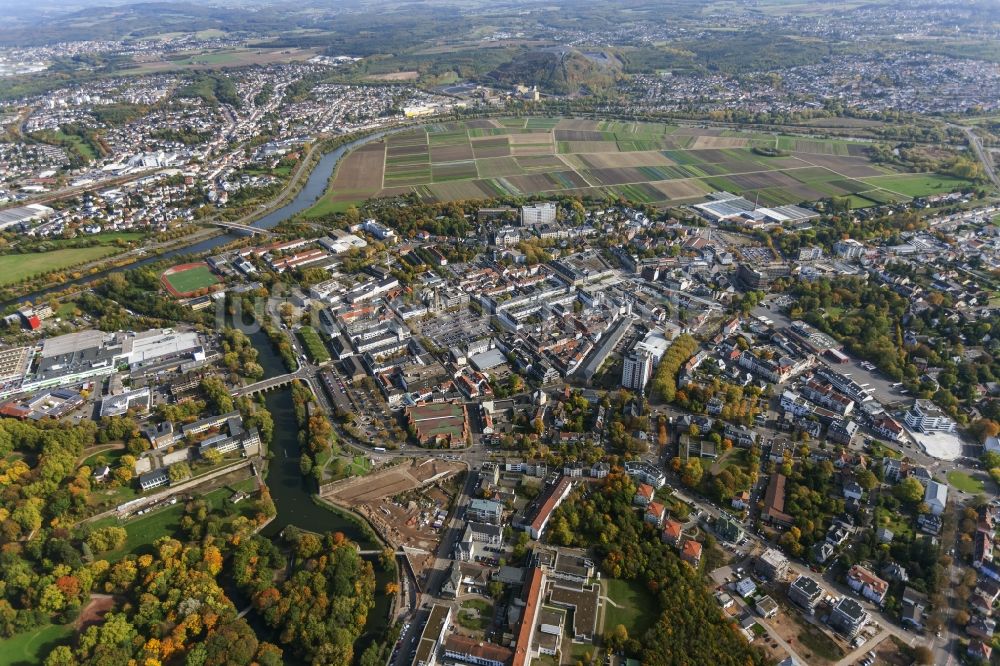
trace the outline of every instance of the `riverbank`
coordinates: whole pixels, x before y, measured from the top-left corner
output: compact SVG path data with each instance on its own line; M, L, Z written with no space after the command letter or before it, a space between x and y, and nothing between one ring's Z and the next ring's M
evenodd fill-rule
M408 124L377 129L353 139L348 135L320 140L314 149L315 159L304 162L299 174L298 187L295 192L290 194L284 191L262 209L242 218L250 220L251 225L264 229L270 229L313 205L324 193L340 159L352 149L390 133L405 128ZM0 306L5 307L22 304L27 301L36 302L40 299L70 290L79 291L96 281L105 277L111 272L139 268L161 260L184 256L199 258L215 253L223 246L246 237L242 233L207 230L198 242L185 242L154 256L147 256L129 261L54 285L47 285L30 292L4 298Z

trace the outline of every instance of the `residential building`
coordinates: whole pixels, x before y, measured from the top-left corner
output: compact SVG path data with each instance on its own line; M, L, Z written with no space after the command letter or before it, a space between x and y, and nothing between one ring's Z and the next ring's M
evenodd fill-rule
M491 643L479 641L463 636L452 634L445 639L444 646L444 656L449 659L481 666L507 666L513 659L513 651L509 648Z
M910 411L904 415L904 422L911 428L925 433L934 432L954 432L957 426L954 420L947 416L945 412L928 400L917 399Z
M702 554L703 548L702 544L690 538L685 541L681 550L681 559L696 568L699 566Z
M784 511L786 477L782 474L776 473L771 475L764 497L764 508L760 517L766 522L783 526L791 525L794 521L792 517Z
M924 614L928 604L927 596L909 587L906 587L903 594L901 606L901 621L903 625L917 631L922 631L924 627Z
M846 259L855 259L861 257L865 252L865 246L857 240L848 238L836 242L833 247L835 253L838 257Z
M788 559L779 551L769 547L765 552L758 556L754 562L754 568L757 573L764 578L777 581L784 578L788 569L789 563Z
M812 614L815 610L824 593L823 588L813 579L806 575L800 575L789 587L788 597L791 601Z
M664 472L649 464L642 461L629 461L625 463L625 470L628 475L639 482L649 484L655 489L661 488L666 482L666 476Z
M828 439L846 446L850 446L858 430L858 425L855 421L844 418L835 420L830 424L827 434Z
M646 386L653 375L653 356L647 351L640 349L632 349L624 357L622 376L622 387L640 392L644 391Z
M770 618L776 615L779 609L778 605L770 596L766 595L756 601L755 608L760 615L765 618Z
M757 587L754 581L751 578L747 577L738 581L735 586L736 592L742 597L746 598L756 593Z
M855 637L868 620L868 615L859 602L852 598L844 596L836 603L830 613L829 624L849 638Z
M722 512L715 522L714 525L715 532L723 539L731 543L737 543L743 536L743 532L741 524L735 517L729 515L728 513Z
M654 495L653 487L645 483L639 484L639 486L633 500L634 504L641 506L648 506L652 500Z
M662 525L667 513L666 508L662 503L656 502L650 502L646 508L644 516L644 521L651 524L658 529Z
M662 541L676 547L680 544L683 537L683 525L679 522L673 519L667 519L663 529L661 537Z
M847 577L847 583L850 588L865 598L877 604L882 604L885 598L889 586L888 582L877 576L865 567L858 565L853 565L850 570Z
M526 508L523 520L518 526L529 534L534 539L538 539L543 532L552 513L572 491L573 481L567 477L561 477L557 483L547 489Z
M435 666L437 662L437 653L447 633L451 618L452 610L450 606L439 604L434 604L431 609L430 614L419 638L413 662L414 666Z
M496 525L501 523L503 511L502 505L498 502L489 500L475 498L470 501L466 511L468 520L482 522Z
M165 468L160 468L143 474L138 477L139 484L142 491L146 491L169 484L169 476Z

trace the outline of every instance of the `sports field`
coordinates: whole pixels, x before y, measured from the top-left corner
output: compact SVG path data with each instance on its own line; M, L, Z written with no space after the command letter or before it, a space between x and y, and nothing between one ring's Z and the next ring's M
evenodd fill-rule
M185 297L194 295L203 290L209 289L218 283L219 279L212 273L207 264L200 262L198 263L178 265L168 269L161 275L161 281L166 289L175 297Z
M909 174L870 162L866 142L636 122L534 117L487 119L432 124L398 133L360 147L341 161L327 194L305 215L318 216L375 197L414 193L429 202L559 193L599 198L620 196L637 202L667 205L698 203L713 191L726 190L768 205L796 204L831 197L848 197L856 208L962 188L968 182L935 174ZM781 151L775 156L764 155L761 150Z

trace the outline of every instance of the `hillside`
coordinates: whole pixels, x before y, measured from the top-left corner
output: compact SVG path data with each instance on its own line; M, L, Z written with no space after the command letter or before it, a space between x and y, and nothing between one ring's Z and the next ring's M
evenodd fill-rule
M543 93L566 95L587 91L597 91L612 86L619 61L605 57L589 57L576 50L567 50L561 53L554 51L528 51L515 55L512 60L499 66L484 77L484 82L509 87L518 85L537 86Z

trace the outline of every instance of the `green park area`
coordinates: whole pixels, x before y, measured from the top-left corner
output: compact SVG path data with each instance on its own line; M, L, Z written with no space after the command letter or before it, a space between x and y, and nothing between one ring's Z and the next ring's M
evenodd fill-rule
M307 354L314 363L320 363L331 360L330 354L326 346L315 329L310 326L303 326L298 331L298 335L304 346Z
M604 630L605 634L612 632L619 624L624 626L630 636L640 636L645 633L656 619L656 614L649 611L657 607L656 602L648 592L635 582L617 579L606 579L602 582L606 587L607 602L605 608Z
M984 491L984 485L982 481L974 478L968 474L958 470L954 470L947 473L947 480L950 485L959 491L971 494L976 494Z
M493 613L493 605L484 600L480 599L470 599L462 602L456 621L461 627L474 631L481 631L486 629L490 624Z
M63 270L101 259L119 251L116 247L105 245L91 247L59 249L46 252L19 254L11 254L0 256L0 285L14 284L27 279L55 271Z
M945 175L933 174L900 174L867 178L862 180L867 183L876 187L910 197L918 197L950 192L955 190L959 190L970 185L970 181Z
M0 650L0 666L24 666L43 663L45 657L55 646L67 642L74 632L72 625L56 625L48 624L3 640L3 646Z
M153 543L161 537L179 535L181 528L181 521L185 512L185 502L180 502L154 509L147 514L122 521L113 516L101 519L92 523L95 529L114 526L124 528L127 534L126 542L122 548L100 554L102 558L112 562L117 561L130 554L153 553ZM227 512L227 502L234 492L252 492L256 487L256 479L250 478L211 491L202 497L207 503L212 512ZM238 505L228 504L236 510L232 512L232 517L252 511L252 503L247 501Z

